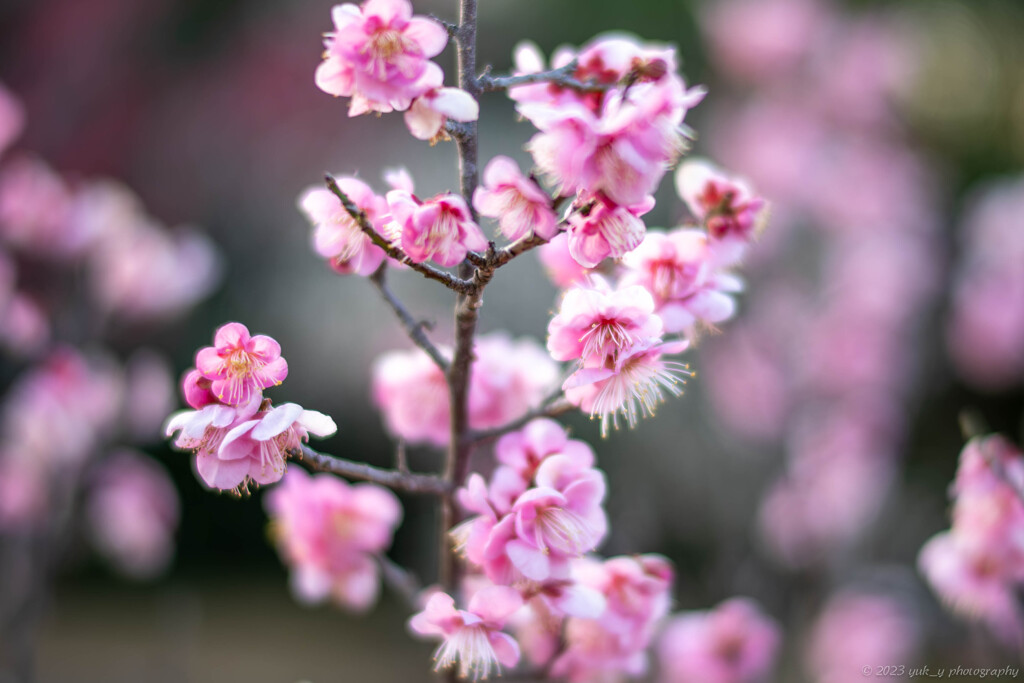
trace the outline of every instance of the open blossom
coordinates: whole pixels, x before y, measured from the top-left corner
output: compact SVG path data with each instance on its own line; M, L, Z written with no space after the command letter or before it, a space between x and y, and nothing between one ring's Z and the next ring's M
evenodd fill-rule
M97 549L120 571L133 578L145 579L154 577L166 568L172 558L174 549L174 535L180 515L177 493L166 471L155 461L144 454L126 451L117 453L105 460L97 473L87 502L86 511L91 538Z
M397 225L397 242L413 262L420 263L431 260L445 267L455 266L463 261L469 251L482 251L487 248L487 241L475 222L465 200L459 195L445 194L423 201L403 190L393 190L387 194L387 199L394 221Z
M413 136L422 140L435 140L445 130L445 124L448 119L460 122L477 121L479 114L479 104L468 92L458 88L442 87L440 80L435 85L414 100L404 116L405 123Z
M284 478L283 483L267 493L265 503L271 522L271 533L285 562L290 566L292 591L300 601L316 603L329 598L341 606L358 611L366 610L375 602L380 588L379 570L375 557L391 545L394 531L402 517L402 509L396 496L389 490L373 484L349 484L329 474L310 475L294 467Z
M520 430L503 435L495 445L495 458L502 465L512 470L525 482L532 481L539 467L547 457L557 454L567 455L584 467L592 467L595 459L593 451L589 445L580 440L570 439L566 430L563 426L550 419L535 419Z
M666 393L676 396L680 396L685 379L690 373L686 364L664 360L663 355L681 353L689 345L684 341L659 343L655 340L648 340L617 356L587 362L570 376L563 385L566 399L593 417L600 417L602 436L607 436L609 425L618 427L618 415L622 414L630 427L634 427L641 416L652 416L658 404L664 400Z
M273 407L256 395L248 405L239 407L213 404L196 411L181 411L169 419L166 429L167 436L179 432L174 445L181 450L193 450L197 454L196 471L207 485L218 490L244 490L250 484L263 485L279 481L284 474L288 452L299 448L311 433L317 436L329 436L337 430L332 418L318 412L306 410L295 404L288 403Z
M597 591L605 600L605 609L598 615L587 618L573 617L566 620L564 627L566 647L552 665L552 675L574 682L621 680L622 676L637 677L644 675L648 668L647 650L658 625L669 609L671 598L672 568L666 559L656 554L627 557L615 557L603 561L587 558L573 562L572 576L583 587Z
M483 172L483 184L474 191L473 205L481 215L498 219L501 231L509 240L514 241L531 234L549 240L558 233L557 220L550 197L533 179L523 175L515 161L505 156L493 157Z
M211 391L221 401L229 405L240 406L249 403L253 398L261 395L263 389L280 384L287 377L288 368L287 363L281 355L280 345L273 339L265 335L250 336L248 329L242 323L228 323L217 330L214 339L214 346L202 348L196 355L196 366L203 377L211 381Z
M309 187L299 197L299 207L314 227L313 240L315 251L329 262L331 267L340 274L356 274L367 277L377 270L386 258L384 251L365 234L338 199L330 190L320 187ZM339 176L336 180L340 189L365 213L367 219L378 233L383 234L389 211L386 200L375 194L371 188L359 179Z
M440 68L430 60L444 49L448 39L446 29L433 19L412 15L412 5L406 0L368 0L360 6L345 4L334 6L332 16L335 30L325 36L324 60L316 71L316 85L331 95L353 97L348 115L353 116L370 111L385 112L408 109L413 99L423 94L434 84L444 80Z
M641 285L628 286L613 290L600 278L593 277L594 287L575 287L569 290L562 299L559 310L549 323L547 346L553 358L559 361L600 359L628 352L637 344L662 337L664 323L654 313L654 301L650 293Z
M665 683L687 683L692 680L706 683L755 683L769 680L781 639L780 629L774 621L763 614L754 601L743 598L734 598L723 603L711 611L684 613L672 619L666 628L659 645L659 655L662 671L661 681Z
M508 619L522 607L523 601L518 592L505 586L493 586L479 590L470 601L467 610L457 610L453 597L441 592L434 593L427 602L424 610L410 618L409 628L418 635L443 638L435 655L437 671L458 666L459 677L471 677L475 681L488 678L493 670L500 675L501 666L515 667L520 657L520 647L511 636L501 631Z
M694 216L703 223L708 233L712 247L719 259L727 264L739 260L744 250L764 223L767 213L766 200L754 195L746 181L730 177L705 160L693 159L682 163L676 173L676 185L678 193Z
M574 209L568 218L568 246L571 255L579 264L587 268L594 268L605 258L619 258L636 248L643 240L646 228L640 216L648 212L654 205L653 198L649 197L638 203L628 206L618 206L601 193L593 195L580 195L574 204Z
M742 283L738 278L715 267L712 250L706 234L701 230L681 229L666 233L649 231L642 243L622 260L627 269L623 282L643 285L655 298L657 314L661 317L668 332L691 332L698 323L713 324L729 319L735 312L735 302L730 295L742 289Z

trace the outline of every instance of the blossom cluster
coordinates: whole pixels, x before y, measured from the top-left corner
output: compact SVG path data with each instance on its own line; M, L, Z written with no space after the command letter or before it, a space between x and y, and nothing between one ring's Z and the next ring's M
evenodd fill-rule
M39 534L56 524L70 502L66 492L82 490L85 498L85 528L95 550L120 572L134 578L149 578L165 570L173 555L173 535L178 523L178 503L176 493L163 466L132 449L110 445L137 438L149 440L171 404L169 372L163 363L143 354L135 357L123 368L112 358L95 354L87 355L67 346L54 349L49 355L19 377L9 389L0 408L0 532L7 534ZM146 394L148 401L133 401L140 394ZM19 562L31 562L31 557L21 556Z
M940 222L933 209L934 182L903 128L889 96L905 85L914 59L884 13L864 13L853 17L831 3L814 0L729 0L708 5L702 20L712 54L741 97L716 99L715 125L707 133L715 157L744 172L772 200L773 228L759 243L756 258L744 264L755 293L748 313L700 351L710 396L718 414L730 431L759 446L776 445L787 453L785 471L763 499L760 511L761 536L781 563L801 567L817 565L833 551L851 545L877 515L898 469L898 454L905 435L916 344L936 293ZM811 272L795 259L782 261L783 252L808 254L823 265Z
M940 597L958 614L987 624L1002 639L1015 647L1024 642L1024 619L1016 598L1024 580L1024 453L1000 435L973 437L963 449L951 492L954 497L951 529L938 533L922 547L919 557L920 570Z
M263 389L281 384L287 375L288 368L278 343L266 335L251 336L247 328L239 323L228 323L217 329L213 346L201 348L195 356L196 367L188 371L183 380L182 389L186 402L194 409L178 412L167 421L166 430L168 437L177 432L175 447L196 452L196 471L206 484L214 489L244 491L251 485L263 485L279 481L285 473L285 462L290 453L299 449L310 433L320 437L332 435L337 429L330 417L289 402L275 407L263 395Z

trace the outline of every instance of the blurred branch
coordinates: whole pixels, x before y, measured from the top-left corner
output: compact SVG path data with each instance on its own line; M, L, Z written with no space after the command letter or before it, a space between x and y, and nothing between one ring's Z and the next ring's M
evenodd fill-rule
M422 321L418 321L412 316L393 292L389 288L386 281L387 262L385 261L369 278L390 306L401 323L410 339L432 359L442 371L447 372L449 366L449 362L427 337L424 328L426 324Z
M468 281L426 264L413 262L404 251L390 243L374 229L362 209L357 206L338 185L334 177L327 173L325 179L328 189L338 197L346 211L368 237L389 256L404 264L428 278L440 282L450 289L463 294L468 293L473 290L473 285Z
M601 92L607 90L611 86L593 81L581 81L572 76L578 67L578 63L574 60L565 66L547 71L520 75L496 76L484 73L479 76L478 80L481 90L486 92L503 90L518 86L542 83L551 83L583 92Z
M416 494L447 496L454 488L451 484L434 475L412 473L385 469L324 454L302 445L300 449L292 449L289 454L301 460L312 470L336 474L346 478L371 482L399 491Z
M405 600L409 606L418 611L422 608L418 598L422 590L422 585L418 578L410 571L402 567L385 556L381 555L377 558L379 562L385 583Z
M475 443L497 438L505 434L519 429L535 419L556 417L573 409L575 407L561 396L561 390L557 394L545 401L542 407L529 412L514 421L492 429L470 431L465 437L470 441Z

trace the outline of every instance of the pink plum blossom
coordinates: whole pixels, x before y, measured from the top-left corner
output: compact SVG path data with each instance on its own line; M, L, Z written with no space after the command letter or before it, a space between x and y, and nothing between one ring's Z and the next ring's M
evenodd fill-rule
M391 546L394 531L402 517L402 509L396 496L389 490L373 484L351 485L332 475L324 474L311 476L294 467L284 478L283 483L267 493L265 504L271 523L271 533L285 562L290 566L292 591L301 601L315 603L328 599L353 611L366 611L375 601L380 589L379 571L375 557Z
M576 201L568 219L568 246L571 255L579 264L587 268L593 268L606 258L619 258L633 250L642 242L646 228L640 216L648 212L654 205L653 198L649 197L638 203L628 206L616 205L603 194L591 195L581 195Z
M483 184L476 189L473 198L473 205L481 215L497 219L502 233L511 241L534 234L548 241L558 233L557 218L552 207L552 200L534 179L524 176L515 161L505 156L493 157L483 172Z
M769 680L780 644L781 632L774 620L764 615L756 603L747 598L733 598L706 612L685 613L673 618L666 628L659 645L659 657L662 673L660 680L666 683L684 683L690 681L701 681L705 683L753 683Z
M865 662L898 662L910 669L916 657L920 635L910 608L899 600L881 595L848 588L829 599L814 625L808 641L804 664L815 679L829 683L853 683L864 680ZM895 682L904 676L892 676L879 679Z
M477 121L479 114L479 106L476 100L467 92L459 88L443 87L439 83L415 99L404 115L405 122L412 135L418 139L430 141L437 140L443 133L447 119L462 122Z
M1024 582L1024 503L1020 500L1024 487L1024 454L1004 438L995 435L971 439L962 451L952 492L955 497L950 530L937 534L922 547L918 560L920 570L936 592L953 611L969 619L985 621L1002 640L1014 646L1024 642L1024 616L1015 597Z
M310 187L303 192L299 199L299 207L314 226L313 241L316 252L328 261L329 265L340 274L355 274L366 276L373 274L386 259L386 255L359 226L334 194L326 188ZM377 232L383 234L389 211L386 200L375 194L370 187L358 179L350 177L335 178L340 189L365 213L367 219Z
M122 413L124 382L120 370L111 359L96 355L86 355L70 347L59 347L18 378L8 390L0 415L0 442L16 445L18 451L31 454L44 470L74 469L82 465L98 446L113 433Z
M612 291L604 281L594 277L594 287L575 287L569 290L562 299L559 310L549 323L547 346L554 359L562 361L576 360L587 361L628 353L637 344L662 338L663 321L654 314L654 300L649 291L640 285L626 286Z
M201 409L209 405L220 403L212 391L212 381L204 377L199 370L192 368L185 373L182 382L182 390L186 403L193 408L197 410Z
M25 113L22 103L0 83L0 155L20 136L25 123Z
M991 390L1008 387L1024 379L1024 270L1020 266L1024 256L1024 232L1020 228L1020 216L1024 206L1024 178L1016 177L989 184L975 191L963 220L961 231L963 254L956 273L951 314L947 329L947 337L952 358L961 375L975 386Z
M196 366L203 377L211 381L211 391L221 401L234 406L244 405L261 395L263 389L281 384L288 372L288 364L281 355L280 345L273 339L265 335L250 336L248 329L242 323L227 323L218 329L214 338L214 345L199 350L196 355Z
M247 475L249 466L248 458L240 462L228 464L228 470L220 480L224 484L232 485L223 487L217 485L220 462L218 455L223 441L232 428L257 414L262 399L255 397L248 405L238 408L218 403L209 404L197 410L181 411L170 416L165 427L165 434L170 437L178 432L173 445L180 450L193 452L197 455L196 468L203 480L211 487L231 489L242 483Z
M279 481L284 474L286 458L291 451L298 450L311 434L321 437L330 436L338 430L331 418L317 411L305 410L295 403L286 403L275 407L267 407L248 420L234 424L221 441L215 457L200 457L197 461L197 470L206 483L215 488L227 490L245 486L248 482L263 485Z
M97 474L87 502L86 511L91 538L98 551L120 571L130 577L140 579L152 578L166 569L172 558L174 549L174 535L180 515L177 493L164 468L144 454L122 450L105 460Z
M548 457L555 454L566 455L586 467L594 466L594 453L589 445L582 441L569 438L566 429L551 419L538 419L532 421L520 430L503 435L495 445L495 458L502 465L511 469L523 480L527 482L532 481L540 464Z
M579 264L579 263L572 255L569 249L567 234L563 232L556 235L547 243L538 248L539 259L548 276L557 287L565 289L575 284L584 282L591 270Z
M716 267L713 251L706 234L700 230L681 229L666 233L650 231L639 246L622 260L627 270L622 281L642 285L654 296L656 304L655 310L664 323L667 332L692 332L699 322L710 326L728 319L735 314L735 302L730 295L742 289L742 282L736 277Z
M419 349L405 351L391 351L380 356L375 362L372 369L372 394L374 403L381 410L387 430L397 437L412 443L427 443L442 447L449 442L450 418L448 386L445 374L428 355ZM450 356L450 351L442 348L442 353Z
M708 233L713 251L724 264L734 263L742 257L745 248L763 226L767 216L766 202L763 198L755 196L747 181L730 177L709 162L693 158L681 164L676 174L676 185L678 193L694 216L703 223Z
M447 43L448 35L444 27L432 19L412 15L412 6L408 0L368 0L360 6L349 4L336 5L331 12L335 31L326 34L324 60L316 70L316 84L321 90L336 96L352 97L348 115L353 116L370 111L385 112L408 109L413 99L425 93L433 83L440 83L443 78L440 68L429 60L439 54Z
M42 161L31 157L19 157L6 163L0 174L0 240L18 249L54 260L72 258L80 254L87 245L87 236L74 231L70 219L73 196L70 189L59 175Z
M141 441L150 441L157 437L166 416L173 410L175 403L175 384L167 359L152 349L140 349L132 354L126 363L125 392L125 417L132 434Z
M493 670L500 674L501 666L515 667L520 657L519 645L513 638L501 630L507 621L523 604L521 596L513 589L503 586L492 586L478 591L470 601L467 610L456 609L454 599L443 592L435 592L426 603L425 609L410 619L409 628L416 634L433 638L440 637L442 642L435 655L437 671L458 666L459 677L466 678L471 676L474 681L488 678Z
M387 201L393 218L397 226L397 243L413 262L418 263L431 260L445 267L455 266L463 261L469 251L484 251L487 247L487 241L472 217L469 207L461 196L453 194L443 194L422 202L409 193L401 190L392 190L387 195Z
M649 340L634 346L627 352L595 362L586 363L572 374L563 385L566 399L593 417L600 417L602 436L607 436L609 425L618 428L618 415L622 414L631 428L635 426L641 416L653 416L658 404L665 399L665 393L680 396L685 379L690 373L686 364L665 360L663 355L681 353L689 345L684 341L658 343Z
M574 682L621 680L623 676L634 677L644 676L648 668L647 650L659 623L668 611L671 600L672 568L665 558L655 555L617 557L602 561L586 558L573 563L573 577L583 586L597 591L605 598L606 608L600 615L590 618L571 617L565 621L565 648L553 663L551 669L552 675Z
M570 194L577 191L602 192L614 203L625 206L639 204L654 191L667 170L685 150L687 137L681 124L685 113L703 98L703 89L686 90L680 79L663 79L664 83L642 82L623 90L614 90L606 96L599 111L595 112L582 105L555 106L532 103L520 105L519 111L542 131L531 139L528 148L541 172L551 180L560 194Z
M702 24L708 36L715 64L733 78L760 84L792 74L812 52L821 37L826 34L830 18L826 4L816 0L721 0L708 6Z

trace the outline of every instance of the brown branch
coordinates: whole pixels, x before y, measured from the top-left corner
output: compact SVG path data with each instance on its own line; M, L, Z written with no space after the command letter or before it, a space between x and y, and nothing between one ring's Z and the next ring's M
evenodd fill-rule
M460 293L469 293L472 289L471 283L463 279L424 263L414 263L404 251L387 241L381 234L377 232L367 218L364 211L357 206L338 185L332 175L328 174L324 177L329 190L338 197L346 211L368 237L389 256L428 278L440 282L450 289Z
M454 488L451 484L434 475L411 473L385 469L324 454L314 450L303 444L300 449L293 449L288 453L303 462L306 466L315 471L332 473L347 478L375 483L399 491L416 494L447 496Z
M565 66L547 71L518 75L496 76L485 73L480 75L478 80L481 90L488 92L508 89L519 86L543 83L551 83L583 92L602 92L608 90L612 85L599 83L595 81L581 81L572 76L579 64L574 60Z
M477 443L494 439L521 428L535 419L556 417L570 411L575 407L565 399L561 397L561 391L556 398L547 400L542 407L528 412L519 418L499 427L483 430L475 430L466 434L465 438L472 442Z
M424 323L415 319L408 311L388 286L386 280L387 262L385 261L369 278L395 313L410 339L432 359L442 371L446 372L449 366L449 361L429 339L424 330Z
M496 251L493 258L490 261L489 265L495 268L503 266L516 257L548 242L548 240L536 234L532 234L521 238L506 247Z

